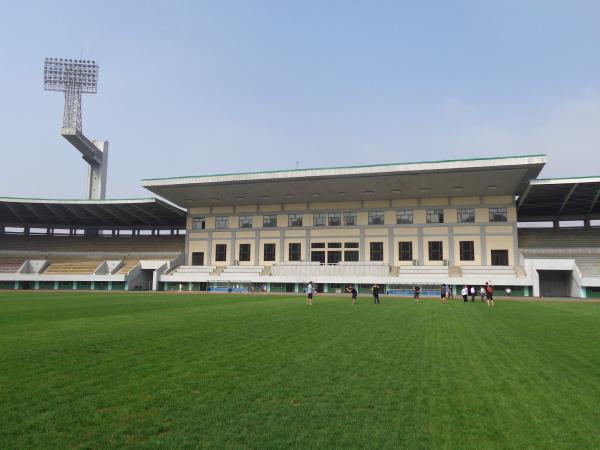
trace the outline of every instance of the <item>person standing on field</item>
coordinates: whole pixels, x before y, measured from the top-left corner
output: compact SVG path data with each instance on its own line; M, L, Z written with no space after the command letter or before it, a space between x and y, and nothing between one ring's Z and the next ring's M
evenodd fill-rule
M350 286L346 288L347 292L351 293L352 301L352 305L354 305L356 304L357 296L357 291L355 287L354 286Z
M483 285L480 289L480 298L482 303L484 302L486 295L486 289Z
M419 285L413 287L414 292L413 296L415 301L418 302L420 301L420 295L421 289Z
M447 286L444 284L441 285L440 294L440 299L442 304L445 304L447 301Z
M475 302L476 290L474 286L471 286L470 288L471 302L473 303Z
M468 302L468 289L466 285L462 288L461 293L464 302Z
M312 281L310 281L307 286L306 288L307 298L307 305L313 306L312 305L313 293L313 288Z
M493 290L493 286L487 282L486 283L485 289L486 293L486 298L488 307L494 307Z
M374 304L380 304L379 294L380 290L380 287L376 284L374 284L372 288L372 293L374 301Z

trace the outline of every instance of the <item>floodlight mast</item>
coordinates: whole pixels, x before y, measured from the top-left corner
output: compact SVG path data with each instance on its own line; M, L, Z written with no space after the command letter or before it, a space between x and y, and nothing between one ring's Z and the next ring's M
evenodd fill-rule
M86 93L96 94L97 90L97 83L99 67L95 61L57 58L45 58L44 65L44 90L64 92L65 102L61 135L80 151L84 160L89 164L88 177L88 199L105 199L108 157L108 141L90 141L82 132L81 94Z

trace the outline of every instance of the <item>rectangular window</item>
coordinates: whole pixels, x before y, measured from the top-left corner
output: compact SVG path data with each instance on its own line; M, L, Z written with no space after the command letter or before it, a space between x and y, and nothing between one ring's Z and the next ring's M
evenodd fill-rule
M252 216L240 216L239 219L239 227L242 228L252 228Z
M346 242L344 245L345 248L359 248L359 243L357 242Z
M501 208L489 208L489 221L492 222L507 222L507 210L506 206Z
M227 229L228 227L229 217L227 216L217 216L215 219L215 228L218 229Z
M384 215L383 211L372 211L368 212L368 224L371 225L380 225L384 224Z
M412 241L401 241L403 242L399 242L399 260L402 261L411 261L413 260L412 251Z
M474 255L474 241L459 241L460 259L462 261L473 261L475 260Z
M325 248L326 246L326 244L322 242L314 242L312 243L311 244L311 248Z
M328 243L328 248L342 248L342 244L338 242L339 243L332 242L334 243Z
M251 245L249 244L239 244L239 253L238 258L239 256L239 261L243 261L245 262L250 261Z
M277 215L264 215L263 218L263 227L277 227Z
M457 222L462 223L474 223L475 221L475 209L473 208L461 208L457 209Z
M370 245L370 260L373 261L383 261L384 259L383 248L383 242L371 242Z
M355 226L357 223L357 214L353 212L348 212L344 213L344 225L349 226Z
M215 260L218 262L223 262L227 260L226 256L227 252L227 245L225 244L216 244L215 249L216 249L215 254Z
M508 254L508 250L491 250L491 262L493 266L507 266L509 265Z
M353 262L358 262L359 260L359 251L355 250L345 250L344 253L344 261Z
M300 261L301 259L301 243L290 243L289 246L289 250L288 257L289 261Z
M288 226L291 227L299 227L303 226L302 215L300 214L288 214Z
M327 214L325 213L318 213L313 215L313 225L316 226L325 226L326 224L327 218Z
M275 261L276 249L276 244L272 243L265 243L264 245L264 249L263 260L266 262L270 262Z
M203 217L196 217L192 219L192 229L195 230L201 230L205 229L205 218Z
M397 224L412 224L413 222L413 210L411 209L402 209L397 211L396 216Z
M429 241L428 244L429 256L429 260L432 261L442 261L443 259L443 245L442 241Z
M330 213L328 216L328 225L331 226L340 226L341 224L341 214L339 213Z
M426 222L429 223L444 223L444 216L443 209L428 209L426 212Z
M340 251L328 251L327 254L327 263L330 264L338 264L342 259L342 252Z

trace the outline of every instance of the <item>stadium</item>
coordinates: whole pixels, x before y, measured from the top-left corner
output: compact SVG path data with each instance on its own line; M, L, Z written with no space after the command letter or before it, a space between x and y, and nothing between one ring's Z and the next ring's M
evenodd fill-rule
M143 180L141 185L159 197L133 200L64 200L0 198L0 286L5 289L173 290L220 292L243 292L251 289L273 292L299 293L310 280L324 293L339 293L351 284L364 293L376 282L390 295L410 295L416 283L428 294L436 293L440 284L479 286L489 282L501 291L509 287L515 296L584 298L600 296L600 230L591 224L600 217L600 178L539 179L546 160L543 154L510 157L213 175ZM579 226L561 227L561 222L575 223Z
M81 128L81 94L96 92L98 68L95 61L46 58L44 80L45 89L66 94L61 136L80 153L88 168L86 199L0 198L0 347L3 417L0 448L481 448L599 448L598 306L600 290L600 177L542 178L547 156L542 154L241 173L208 174L140 180L149 197L134 199L106 199L109 141L88 139ZM494 285L497 305L489 298L458 300L462 289ZM440 287L449 285L458 301L439 301ZM383 299L369 297L380 287ZM411 297L418 285L423 299Z

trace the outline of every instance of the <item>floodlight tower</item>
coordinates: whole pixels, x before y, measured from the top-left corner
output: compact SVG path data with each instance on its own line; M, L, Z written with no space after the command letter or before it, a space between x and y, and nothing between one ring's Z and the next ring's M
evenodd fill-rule
M108 141L95 140L91 141L82 133L81 95L85 93L95 94L97 90L97 83L99 67L95 61L57 58L45 58L44 65L44 89L50 91L57 91L64 92L65 98L63 125L60 133L66 139L81 153L84 160L89 164L88 173L88 199L105 199L108 158Z

